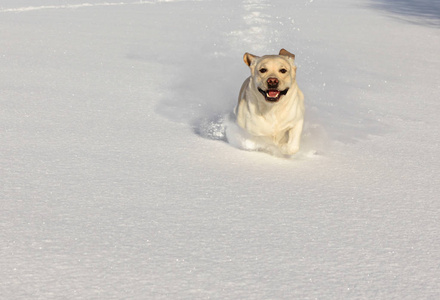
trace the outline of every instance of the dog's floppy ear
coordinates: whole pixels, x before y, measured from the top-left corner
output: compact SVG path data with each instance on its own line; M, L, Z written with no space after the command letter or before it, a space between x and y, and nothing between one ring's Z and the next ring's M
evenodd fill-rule
M295 55L291 53L283 48L283 49L280 50L279 55L288 56L290 58L295 59Z
M246 52L243 57L244 62L249 66L250 66L253 61L257 58L259 57Z

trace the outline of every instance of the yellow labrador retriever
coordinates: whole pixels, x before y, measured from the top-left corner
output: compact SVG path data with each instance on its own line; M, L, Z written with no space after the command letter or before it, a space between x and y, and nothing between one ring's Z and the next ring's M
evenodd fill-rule
M245 80L240 91L238 104L235 109L236 123L248 134L242 147L249 150L262 150L273 154L292 155L299 151L301 133L303 128L304 114L304 95L298 87L296 80L296 67L294 63L295 55L282 48L278 55L268 55L260 57L248 53L244 53L244 62L250 67L251 76Z

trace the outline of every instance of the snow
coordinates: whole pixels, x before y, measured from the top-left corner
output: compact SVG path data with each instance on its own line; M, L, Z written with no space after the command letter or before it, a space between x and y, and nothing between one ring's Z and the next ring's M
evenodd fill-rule
M0 107L0 204L0 294L2 299L415 299L434 299L440 297L439 154L440 111L439 6L431 1L332 0L258 1L189 1L3 0L0 6ZM296 54L298 84L305 94L306 126L300 153L289 160L237 149L224 141L224 117L236 104L239 88L249 72L241 57L246 51L258 55L277 53L282 47Z

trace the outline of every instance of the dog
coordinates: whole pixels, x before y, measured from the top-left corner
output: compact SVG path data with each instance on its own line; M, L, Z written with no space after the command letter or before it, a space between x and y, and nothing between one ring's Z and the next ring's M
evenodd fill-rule
M244 82L240 91L238 103L234 110L235 120L239 127L244 130L247 136L242 147L249 150L261 150L275 155L290 156L296 153L299 149L304 120L304 95L297 85L296 76L295 55L282 48L278 55L267 55L259 57L246 52L243 57L245 64L250 67L251 75Z

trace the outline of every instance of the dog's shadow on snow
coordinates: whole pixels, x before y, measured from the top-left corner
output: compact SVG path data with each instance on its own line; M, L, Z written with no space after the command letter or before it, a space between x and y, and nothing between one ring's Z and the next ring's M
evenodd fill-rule
M248 76L248 70L240 64L234 63L234 59L218 54L205 54L205 56L201 55L191 59L186 58L179 61L185 61L185 64L168 65L170 69L174 68L166 89L167 91L162 96L156 107L156 112L169 120L191 126L194 133L203 138L213 140L227 142L225 131L225 116L232 112L237 102L239 91L243 81Z

